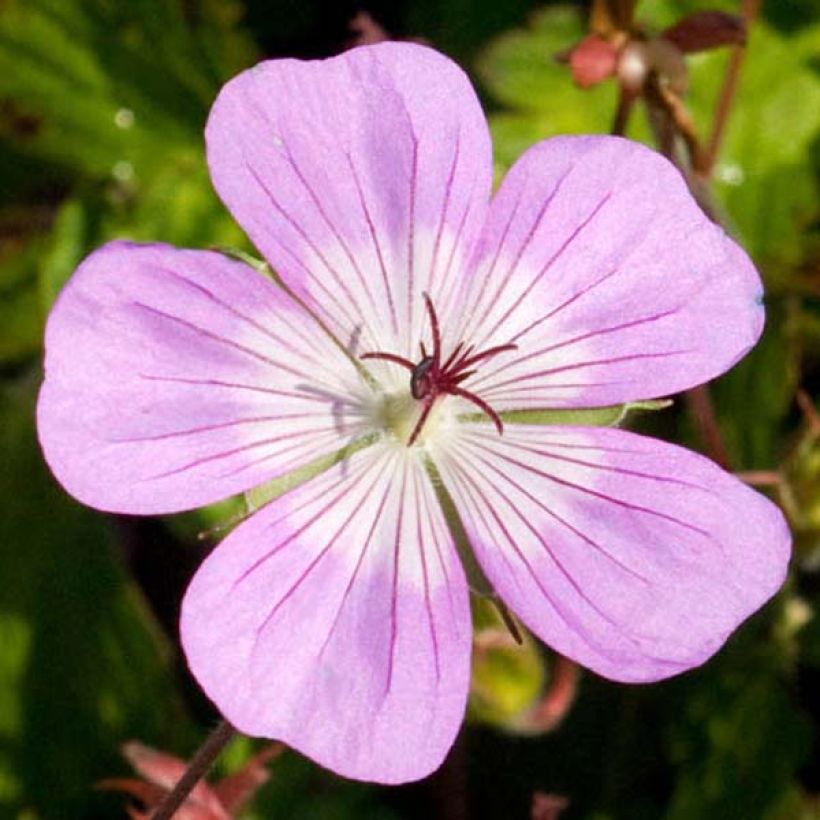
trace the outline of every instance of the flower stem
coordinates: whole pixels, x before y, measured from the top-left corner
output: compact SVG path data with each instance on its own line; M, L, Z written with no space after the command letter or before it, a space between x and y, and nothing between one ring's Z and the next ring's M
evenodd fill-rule
M729 59L729 63L715 111L710 137L706 148L703 153L701 165L693 170L707 179L712 174L724 135L730 111L736 95L742 67L745 59L746 45L743 43L735 46ZM744 21L747 33L758 14L760 8L761 0L741 0L741 15Z
M627 124L635 102L635 96L621 89L619 96L618 104L610 133L616 136L624 136Z
M221 721L196 752L185 772L151 817L151 820L170 820L176 811L185 801L195 786L207 773L227 743L235 734L234 728L226 721Z
M731 466L729 454L721 433L708 385L700 385L690 389L686 393L686 399L689 411L699 431L705 448L710 458L726 470L731 470Z

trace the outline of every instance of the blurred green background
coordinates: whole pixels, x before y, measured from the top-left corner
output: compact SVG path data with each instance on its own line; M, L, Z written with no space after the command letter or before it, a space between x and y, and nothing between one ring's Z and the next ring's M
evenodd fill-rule
M333 54L350 42L349 20L363 7L394 36L422 38L459 60L472 73L490 117L499 173L532 142L555 134L609 131L618 95L613 82L582 92L554 57L586 35L584 4L535 3L530 0L407 0L379 3L193 0L0 0L0 601L0 818L96 818L125 816L125 796L94 789L99 780L130 773L118 747L132 737L186 758L217 720L181 662L176 636L177 605L188 578L207 549L194 535L225 515L224 508L162 521L98 515L71 501L48 475L36 444L32 413L39 380L43 324L53 299L85 253L116 236L185 246L248 245L209 186L201 132L211 102L223 81L264 56ZM815 0L768 0L753 27L741 83L713 179L717 209L757 262L767 283L768 327L759 348L711 391L734 468L761 472L792 521L796 542L791 579L777 599L745 626L707 667L655 686L623 687L582 673L571 708L557 729L531 737L520 731L521 716L557 674L551 653L533 646L478 653L472 716L443 771L424 783L392 790L341 781L290 752L272 765L272 780L259 792L246 816L264 818L528 818L536 791L568 797L567 820L809 820L820 816L820 425L809 410L820 380L820 8ZM688 57L690 90L687 101L699 132L707 134L730 48ZM638 18L657 32L695 9L737 10L737 3L655 0L638 5ZM640 429L703 449L682 402L635 424ZM238 769L261 744L240 738L219 763L223 773ZM643 112L635 112L628 134L649 140Z

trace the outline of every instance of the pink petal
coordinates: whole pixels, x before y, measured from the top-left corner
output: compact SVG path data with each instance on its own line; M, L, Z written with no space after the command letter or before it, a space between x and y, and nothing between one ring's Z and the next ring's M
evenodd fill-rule
M451 492L482 567L499 594L537 635L554 649L609 678L627 682L662 679L701 664L715 652L742 621L765 603L781 586L789 557L790 533L777 506L701 456L672 445L615 429L507 425L501 438L490 425L465 426L458 440L436 458L444 481Z
M226 718L244 733L280 739L328 768L348 777L391 783L421 778L437 768L452 744L463 716L468 683L471 630L466 582L429 480L414 451L388 444L377 444L270 504L233 532L207 559L194 578L182 603L181 636L192 672Z
M215 253L176 250L167 246L112 243L90 256L72 277L50 315L46 333L46 377L38 403L39 438L53 472L71 494L91 506L119 512L158 513L196 507L247 489L347 443L361 429L356 397L362 386L354 368L330 340L281 289L250 268Z
M491 151L487 127L479 103L464 73L448 59L429 48L409 43L383 43L355 49L325 61L280 60L263 63L237 76L222 91L213 108L206 131L209 163L214 184L226 205L280 275L345 342L357 338L361 350L382 350L415 357L425 315L420 293L430 291L438 303L444 301L460 278L460 268L486 215L491 181ZM376 370L395 366L376 363Z
M543 142L530 149L509 172L492 204L475 271L472 297L466 301L467 337L481 346L516 342L518 351L495 358L467 385L496 409L599 406L668 395L703 382L729 369L758 339L764 321L759 277L745 253L699 210L677 170L665 158L641 145L613 137L561 137Z

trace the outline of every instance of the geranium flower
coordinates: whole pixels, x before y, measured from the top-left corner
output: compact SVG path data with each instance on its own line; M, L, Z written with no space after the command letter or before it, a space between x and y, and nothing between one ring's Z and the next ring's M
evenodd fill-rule
M195 508L293 473L292 488L239 525L204 562L184 596L181 639L193 673L226 718L242 732L281 740L342 775L391 783L422 777L440 765L462 721L469 683L471 632L468 587L458 550L472 550L493 589L544 643L609 679L638 682L662 679L700 664L782 584L790 537L778 508L706 459L681 448L616 429L543 424L545 409L602 407L675 393L724 372L756 342L763 323L760 280L744 252L700 212L675 168L652 150L615 137L564 137L541 142L523 155L491 200L491 146L485 119L465 74L444 56L419 45L390 43L364 47L322 62L279 60L261 64L228 82L214 105L205 135L215 189L277 273L276 281L220 253L115 242L88 257L65 288L48 321L46 375L38 407L40 439L52 471L75 498L103 510L151 515Z

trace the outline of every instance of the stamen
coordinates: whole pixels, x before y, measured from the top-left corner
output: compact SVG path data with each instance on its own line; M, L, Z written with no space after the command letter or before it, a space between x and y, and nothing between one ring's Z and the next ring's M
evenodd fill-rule
M405 358L394 354L382 352L369 352L360 355L360 359L376 359L390 361L400 365L412 371L416 369L416 364Z
M459 342L454 349L451 354L442 367L443 370L449 370L453 362L462 350L464 346L464 342Z
M431 324L431 328L433 337L433 357L436 363L436 368L440 363L441 341L438 320L432 301L428 293L424 291L423 296L427 309Z
M414 444L424 425L431 411L433 404L432 399L424 402L424 407L420 416L408 440L407 444L408 448Z
M455 386L448 391L452 394L460 396L478 406L483 412L489 416L494 423L499 434L503 434L503 423L499 415L488 404L475 394Z
M517 345L513 343L508 343L510 344L500 345L483 351L460 362L459 369L469 366L483 360L494 356L499 353L513 350L517 350Z
M424 341L419 342L421 358L417 364L399 355L379 351L362 354L360 358L385 360L399 365L411 371L410 384L412 398L422 402L421 412L407 442L408 448L416 442L439 396L446 395L458 396L475 405L492 420L499 434L503 434L503 423L498 413L476 394L461 387L460 384L476 373L476 369L471 366L502 353L518 349L514 343L498 345L476 353L474 345L465 346L464 342L458 342L446 360L442 365L441 333L437 315L430 295L425 292L423 296L431 327L432 349L429 353Z

